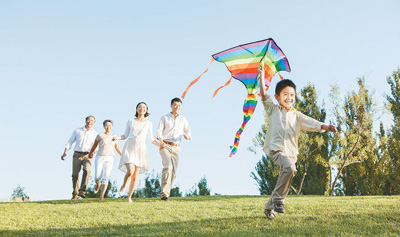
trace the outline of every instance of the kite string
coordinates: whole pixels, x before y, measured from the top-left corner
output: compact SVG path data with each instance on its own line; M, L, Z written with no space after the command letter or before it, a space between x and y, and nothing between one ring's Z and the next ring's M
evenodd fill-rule
M212 58L209 64L209 65L205 71L199 76L197 78L191 82L184 92L181 97L184 98L189 88L199 80L203 74L205 74L208 70L211 64L214 60L214 58Z

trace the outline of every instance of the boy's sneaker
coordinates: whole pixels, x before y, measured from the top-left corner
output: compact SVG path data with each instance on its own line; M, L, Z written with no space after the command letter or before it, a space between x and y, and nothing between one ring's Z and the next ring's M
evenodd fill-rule
M275 215L274 210L272 210L265 208L264 213L268 219L273 220L271 219L275 219L276 216Z
M169 201L169 200L168 196L164 195L162 195L161 200L164 201Z
M284 203L281 201L277 201L273 204L273 208L275 212L281 213L285 213Z

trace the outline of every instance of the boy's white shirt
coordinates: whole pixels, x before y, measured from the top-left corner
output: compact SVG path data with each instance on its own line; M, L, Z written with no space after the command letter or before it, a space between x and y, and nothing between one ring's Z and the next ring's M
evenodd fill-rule
M303 131L321 132L324 131L321 127L324 123L318 121L310 117L305 115L293 108L291 110L287 111L284 107L274 104L270 96L266 101L262 101L266 113L269 118L268 128L266 132L265 140L263 150L269 156L271 151L280 151L285 153L290 156L298 156L298 138L302 130Z

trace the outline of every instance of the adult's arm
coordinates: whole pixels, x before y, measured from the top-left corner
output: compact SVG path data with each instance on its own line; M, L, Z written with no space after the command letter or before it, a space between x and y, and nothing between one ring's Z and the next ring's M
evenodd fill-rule
M115 148L119 155L122 156L122 153L118 145L118 143L115 143Z
M163 141L163 137L164 123L164 115L160 120L157 131L156 136L156 138L159 142L159 146L161 149L165 147L165 145Z
M93 158L94 154L95 151L98 145L99 141L96 139L91 149L89 154L89 158Z
M73 144L76 140L76 132L78 131L74 130L66 145L65 146L64 152L61 157L61 160L65 160L66 154L67 156L67 151L71 148Z
M184 138L187 140L191 140L192 136L191 138L191 130L189 125L186 119L185 118L183 130L185 134L184 133Z

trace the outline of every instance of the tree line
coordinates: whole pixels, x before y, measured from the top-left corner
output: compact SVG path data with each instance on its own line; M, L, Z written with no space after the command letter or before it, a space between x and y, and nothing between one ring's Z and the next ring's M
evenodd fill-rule
M379 110L374 98L374 91L369 90L364 77L357 78L358 89L347 93L342 100L338 84L331 87L329 98L332 106L330 123L335 124L338 130L337 134L303 132L299 138L298 143L299 151L298 160L296 165L297 173L292 182L291 193L296 194L335 195L400 195L400 67L386 79L390 89L390 94L384 94L384 106L386 111L393 116L393 124L386 128L380 120L379 130L374 128L373 124L385 111ZM327 121L327 112L324 104L319 105L316 89L313 84L309 83L296 95L295 108L304 114L323 122ZM253 171L250 175L257 183L260 194L265 195L270 194L275 186L280 168L267 156L263 155ZM257 148L263 147L268 121L266 116L266 121L253 140L253 146L248 149L257 155Z
M153 170L151 174L146 172L143 188L139 183L139 188L134 191L133 198L159 198L161 191L161 186L160 182L161 174L157 173ZM194 184L190 189L186 191L184 195L181 193L179 186L176 186L170 190L170 197L195 196L204 196L211 195L211 189L208 184L205 176L199 180L199 182ZM107 188L104 196L110 198L126 198L126 196L119 196L118 191L119 189L117 184L114 180L112 183L109 179ZM17 188L14 189L12 194L11 201L29 201L29 197L24 191L25 187L22 187L18 184ZM100 192L95 193L95 183L92 178L87 188L86 197L89 198L100 198ZM215 195L221 195L219 194L215 193Z
M160 184L161 177L161 173L156 173L153 169L152 173L146 173L143 186L142 188L139 182L139 187L135 190L133 194L133 198L159 198L161 191L161 182ZM211 195L211 189L208 185L206 177L200 179L198 183L196 183L188 190L183 195L178 185L173 187L170 192L170 197L195 196L200 196ZM118 187L115 181L113 182L109 181L108 186L104 196L111 198L126 198L126 196L120 197L118 193ZM95 184L93 180L92 181L87 189L86 197L91 198L97 198L101 195L99 193L95 193L94 190Z

